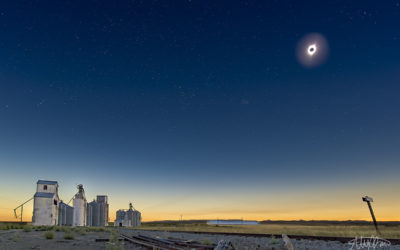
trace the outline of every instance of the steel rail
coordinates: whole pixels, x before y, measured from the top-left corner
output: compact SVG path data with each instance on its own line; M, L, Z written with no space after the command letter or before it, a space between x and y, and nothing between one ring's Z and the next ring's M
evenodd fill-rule
M153 241L147 241L139 237L133 236L129 236L122 234L120 235L123 239L135 244L150 248L150 249L167 250L180 250L183 248L179 248L168 246L163 244L157 243Z
M211 232L189 231L183 231L167 230L145 229L134 229L132 230L143 231L148 231L165 232L186 233L199 234L222 235L232 236L255 237L269 237L282 238L282 235L278 234L272 234L250 233L241 233L219 232ZM347 237L325 236L317 236L297 235L287 235L290 239L294 239L299 240L303 239L310 240L336 241L338 241L342 243L347 243L350 241L355 239L355 237ZM388 241L393 245L400 245L400 239L384 239Z

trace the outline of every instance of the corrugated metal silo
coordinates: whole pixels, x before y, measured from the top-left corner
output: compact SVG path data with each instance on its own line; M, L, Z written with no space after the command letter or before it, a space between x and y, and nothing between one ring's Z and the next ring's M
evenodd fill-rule
M119 220L124 220L126 213L124 210L118 210L116 213L116 219Z
M58 225L63 226L72 226L73 220L73 208L67 204L61 201L59 204L59 210Z

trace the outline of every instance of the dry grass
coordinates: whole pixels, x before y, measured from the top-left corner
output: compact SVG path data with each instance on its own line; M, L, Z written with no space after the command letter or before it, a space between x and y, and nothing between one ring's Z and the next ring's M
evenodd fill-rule
M55 235L56 234L52 231L46 231L44 235L46 239L53 239Z
M75 238L75 234L72 232L65 232L64 237L64 239L69 240L74 240Z
M143 225L138 229L151 230L182 231L216 232L243 233L274 234L278 235L284 233L290 235L326 236L347 237L363 236L368 237L376 234L374 226L365 225L361 226L347 225L289 225L287 224L283 225L278 224L256 225L221 225L217 226L213 225L197 224L187 224L185 225L171 225L169 226L165 225L159 226L153 225L149 226ZM380 226L380 230L382 234L381 237L385 238L400 239L400 226Z

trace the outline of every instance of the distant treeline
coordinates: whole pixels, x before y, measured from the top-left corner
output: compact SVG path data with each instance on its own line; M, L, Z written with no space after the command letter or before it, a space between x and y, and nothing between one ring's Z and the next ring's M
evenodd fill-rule
M371 221L355 220L340 221L324 220L293 220L289 221L287 220L265 220L258 223L263 224L283 224L310 225L369 225L372 223ZM391 226L396 226L400 225L400 221L378 221L378 224L382 225Z
M261 224L277 224L298 225L371 225L372 221L354 220L341 221L323 220L264 220L258 222ZM141 222L147 226L161 226L159 225L169 226L179 224L197 224L201 225L202 224L206 225L209 220L166 220L162 221ZM400 221L378 221L378 225L395 226L400 226ZM225 221L233 221L231 220L217 220L222 222ZM234 221L240 221L239 219Z
M142 222L142 224L144 224L147 226L161 226L161 225L165 226L169 226L179 224L202 224L206 225L208 220L166 220L164 221L158 221L146 222Z
M0 221L0 223L5 224L19 224L24 225L31 224L31 222L22 221L24 222L18 221Z

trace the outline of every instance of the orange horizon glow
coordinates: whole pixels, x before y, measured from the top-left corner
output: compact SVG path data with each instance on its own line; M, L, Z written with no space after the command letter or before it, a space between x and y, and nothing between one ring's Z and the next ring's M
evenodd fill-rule
M237 211L229 211L229 209L212 209L201 211L201 212L194 208L187 207L186 214L183 212L166 209L167 211L152 209L143 210L138 209L142 214L143 222L171 220L180 220L181 213L184 220L213 220L218 219L222 220L229 219L237 219L262 221L265 220L304 220L308 221L313 220L346 221L350 220L354 221L358 220L371 221L371 217L367 205L359 201L357 207L350 206L347 211L340 208L327 208L319 210L310 209L310 211L302 210L298 207L288 211L286 207L278 208L274 208L270 214L266 213L259 213L259 211L249 209L248 211L239 212ZM400 221L400 216L397 215L398 211L395 206L386 205L376 206L373 204L376 217L378 221ZM16 219L13 213L13 209L0 209L0 221L18 221L21 219ZM31 222L32 214L32 204L27 204L24 208L23 222ZM115 219L115 214L118 209L127 209L122 206L119 208L110 208L109 217L112 223ZM400 204L396 204L398 208Z
M141 212L143 222L168 220L180 220L181 215L184 220L212 220L219 219L268 220L333 220L337 221L356 220L371 221L371 216L366 203L362 201L361 197L367 194L375 199L372 204L377 221L400 221L400 200L392 197L397 197L397 193L400 188L400 183L396 180L385 179L378 182L343 183L339 185L327 184L318 188L311 186L298 187L295 192L290 188L273 190L269 187L257 186L249 186L245 187L237 185L237 189L206 189L200 190L196 187L184 190L171 188L147 187L140 183L127 189L122 185L104 185L82 181L85 185L86 197L89 202L98 194L108 195L109 205L109 216L110 222L114 221L116 211L120 209L127 209L129 202L133 202L133 206ZM0 186L0 190L16 187L12 192L4 192L0 194L0 221L20 221L14 217L13 209L32 197L36 186L35 182L26 183L22 188L13 182L7 183L2 182ZM59 198L67 200L75 194L75 186L63 180L59 189ZM29 201L24 207L23 221L32 221L33 201Z

